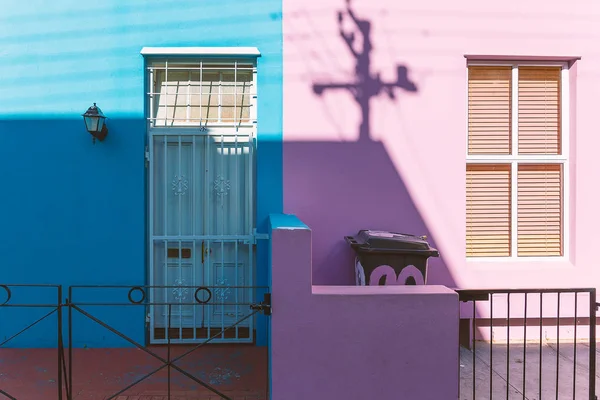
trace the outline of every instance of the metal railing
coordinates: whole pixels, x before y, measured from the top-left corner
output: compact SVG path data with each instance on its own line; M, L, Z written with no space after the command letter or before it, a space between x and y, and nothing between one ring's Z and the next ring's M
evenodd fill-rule
M65 356L64 352L62 319L62 286L54 285L0 284L0 296L0 309L28 309L26 320L32 321L17 332L5 338L0 344L0 350L7 347L6 345L39 327L41 323L56 314L56 357L57 369L54 378L56 383L57 399L70 398L68 389L63 383L66 372ZM11 400L17 400L17 393L10 393L0 385L0 393ZM0 325L11 326L11 319L0 316ZM35 314L32 310L49 310L41 317ZM36 301L41 297L42 301Z
M31 329L54 314L57 315L55 327L57 356L56 355L57 371L55 376L57 400L76 398L75 387L86 384L74 379L74 350L82 343L91 339L99 332L86 330L81 326L86 323L98 325L120 338L130 347L139 349L160 365L113 392L107 389L103 391L103 398L114 399L162 371L166 371L167 375L165 387L160 391L170 398L177 393L172 386L172 372L176 372L205 389L213 398L229 400L238 399L268 398L268 385L265 381L265 392L258 395L248 394L241 395L224 393L213 384L195 375L177 363L216 339L226 337L226 332L234 330L237 337L240 326L246 324L250 328L256 325L247 323L252 319L270 315L270 294L267 287L226 287L230 290L252 291L252 298L263 297L261 302L232 303L223 301L223 297L215 296L214 292L224 287L144 286L93 285L81 286L69 286L67 299L62 302L63 290L61 285L0 285L0 308L50 308L49 312L40 317L33 318L33 322L0 343L0 348ZM182 317L173 310L185 308L223 309L228 305L247 309L244 313L221 328L214 328L200 341L183 349L180 345L177 352L173 351L175 345L172 340L175 336L181 338L181 323L178 330L172 327L172 319ZM166 344L152 348L140 342L128 329L134 325L128 319L130 315L137 315L143 324L145 311L159 306L167 312L168 325L163 327ZM172 303L150 301L152 290L172 290L188 289L194 294L191 301ZM52 289L56 291L53 301L35 302L39 295L34 293L32 302L19 301L14 294L15 288L35 290ZM11 393L3 387L2 373L0 375L0 394L12 400L31 397L31 393L25 396L18 393ZM126 326L116 327L106 319L115 315L113 306L124 315ZM63 310L66 306L67 310L66 331L63 322ZM143 308L144 313L129 313L132 308L137 309ZM63 334L68 334L67 345L63 341ZM79 357L85 357L86 352L78 352ZM85 333L79 337L79 332ZM41 396L47 398L47 393ZM5 296L1 297L4 290Z
M457 290L461 304L461 321L468 321L468 342L471 354L465 349L461 348L461 399L467 399L467 394L472 394L472 399L528 398L549 399L586 399L595 400L596 360L596 290L592 288L580 289L551 289Z

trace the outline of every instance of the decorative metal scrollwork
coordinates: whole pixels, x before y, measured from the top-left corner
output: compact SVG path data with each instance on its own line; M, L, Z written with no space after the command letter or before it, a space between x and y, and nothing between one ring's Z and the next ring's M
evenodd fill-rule
M209 288L205 287L198 287L194 293L194 297L197 303L202 304L208 304L212 297L212 293ZM199 297L200 292L205 292L207 297L203 300L202 301Z
M184 177L186 176L178 176L176 174L172 182L172 189L174 193L176 196L181 195L185 195L187 192L189 187L188 180Z
M136 286L130 289L128 293L128 298L131 303L136 304L141 304L146 298L146 292L142 287ZM133 293L136 292L140 292L141 296L139 300L134 300L133 297Z
M10 289L7 285L0 285L0 288L4 289L6 293L6 299L4 302L0 303L0 306L4 306L5 305L9 302L12 296L12 293Z
M175 286L179 286L172 289L172 292L174 296L175 300L181 301L186 299L189 292L188 288L184 287L180 287L180 286L184 286L185 280L183 279L176 279L175 282Z
M228 194L231 188L231 186L230 181L224 178L223 176L219 175L215 180L213 184L214 190L215 192L218 197L222 198Z

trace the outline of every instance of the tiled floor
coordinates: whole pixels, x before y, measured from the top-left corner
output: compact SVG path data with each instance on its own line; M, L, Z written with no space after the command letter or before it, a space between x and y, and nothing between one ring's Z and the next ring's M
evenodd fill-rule
M158 400L167 399L168 382L171 382L171 400L222 400L218 396L173 367L170 374L162 363L141 350L127 348L123 349L73 349L73 400L102 400L117 395L118 400ZM235 400L265 400L267 384L267 351L265 347L215 345L203 347L175 363L183 371ZM57 350L52 349L10 349L0 348L0 388L19 400L58 400ZM176 357L186 351L185 347L174 347L170 356ZM165 357L166 347L152 348L157 353ZM9 399L0 393L0 400ZM120 392L131 385L127 391Z
M557 391L560 399L571 399L578 400L589 399L589 365L590 349L588 343L580 343L575 346L571 343L564 343L528 344L525 348L524 344L515 344L507 348L506 344L494 344L491 349L489 343L478 342L475 347L475 353L461 347L461 366L460 400L482 399L489 400L499 399L540 400L555 399ZM596 371L596 393L600 393L600 375ZM472 394L475 381L475 396ZM595 356L600 360L600 353Z
M214 395L206 395L200 396L197 394L182 394L172 393L170 399L171 400L222 400L222 397ZM164 394L145 394L141 395L125 396L120 396L115 399L117 400L169 400L168 396ZM265 400L264 397L248 395L234 394L226 394L232 400Z

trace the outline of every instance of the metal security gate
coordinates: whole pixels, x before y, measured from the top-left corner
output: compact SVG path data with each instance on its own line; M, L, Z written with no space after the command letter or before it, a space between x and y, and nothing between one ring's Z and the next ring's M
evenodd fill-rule
M187 60L160 60L150 63L148 70L151 90L148 97L151 114L149 121L149 211L150 285L166 287L152 293L151 303L188 303L207 293L191 291L185 287L211 286L212 305L206 307L172 306L170 324L166 306L152 306L149 315L151 343L165 343L169 337L173 343L195 343L205 340L241 318L243 313L236 304L254 302L251 291L242 288L254 285L254 246L256 238L254 226L254 141L256 126L255 64L229 60L191 62ZM253 319L248 319L212 342L253 342ZM166 289L167 286L183 287L179 289Z
M595 288L532 289L501 289L457 290L461 304L461 332L460 369L460 399L527 399L534 400L557 399L596 399L596 312L598 307Z

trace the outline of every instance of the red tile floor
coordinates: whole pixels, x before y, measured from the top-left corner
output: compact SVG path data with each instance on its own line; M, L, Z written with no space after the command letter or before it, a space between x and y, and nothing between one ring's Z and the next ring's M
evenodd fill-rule
M250 345L211 345L200 348L175 363L179 367L234 400L265 400L268 385L267 372L267 348ZM160 361L139 349L73 349L73 400L99 400L109 398L163 365ZM0 389L20 400L49 400L58 399L58 371L57 349L0 349ZM168 370L164 368L114 398L120 400L167 400ZM217 400L222 398L180 372L171 369L171 400ZM170 357L175 358L190 349L186 346L173 346ZM166 358L167 347L155 347L149 349ZM0 399L9 398L0 394Z

